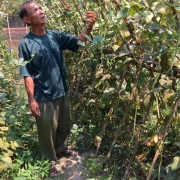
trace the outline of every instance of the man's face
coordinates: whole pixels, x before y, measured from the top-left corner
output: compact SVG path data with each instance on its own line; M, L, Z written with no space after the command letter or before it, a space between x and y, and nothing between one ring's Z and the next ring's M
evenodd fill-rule
M28 11L28 16L26 17L24 17L25 22L30 25L32 26L35 25L44 25L46 22L47 21L44 11L40 5L36 2L33 2L29 4L26 7L27 13Z

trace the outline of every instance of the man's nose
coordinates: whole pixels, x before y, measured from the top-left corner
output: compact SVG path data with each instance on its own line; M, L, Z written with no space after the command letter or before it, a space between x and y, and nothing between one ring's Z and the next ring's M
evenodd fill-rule
M44 10L42 9L39 10L40 13L44 13Z

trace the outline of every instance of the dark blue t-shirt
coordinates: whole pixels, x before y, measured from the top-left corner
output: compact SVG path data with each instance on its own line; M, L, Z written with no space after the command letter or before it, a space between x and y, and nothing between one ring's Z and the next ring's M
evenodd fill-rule
M67 93L68 87L67 89L65 64L63 56L62 51L67 49L76 52L78 49L77 40L78 42L78 37L73 35L68 34L64 32L55 30L46 30L46 34L42 36L39 36L32 33L31 32L27 35L20 41L19 48L19 57L23 63L23 61L27 61L32 60L24 66L20 66L20 76L29 76L33 77L35 86L34 91L34 96L37 101L49 101L63 96Z

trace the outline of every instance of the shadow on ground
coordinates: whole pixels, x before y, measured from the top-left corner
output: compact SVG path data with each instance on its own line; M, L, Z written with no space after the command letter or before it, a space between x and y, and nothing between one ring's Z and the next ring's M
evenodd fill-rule
M54 179L57 180L85 180L89 179L89 174L87 170L85 168L85 164L84 166L83 160L86 158L92 157L94 156L94 152L93 151L89 151L78 155L79 156L59 157L58 163L59 162L56 166L58 171L60 175L56 178L52 178Z

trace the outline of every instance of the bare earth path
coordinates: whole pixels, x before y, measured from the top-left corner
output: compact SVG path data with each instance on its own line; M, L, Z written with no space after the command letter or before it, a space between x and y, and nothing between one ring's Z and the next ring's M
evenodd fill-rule
M94 152L92 151L87 151L89 152L85 152L75 157L74 156L68 157L63 157L59 159L59 164L56 165L57 168L60 174L59 177L58 177L54 179L63 180L88 180L89 178L89 174L87 170L85 168L83 161L85 158L89 158L94 156Z

